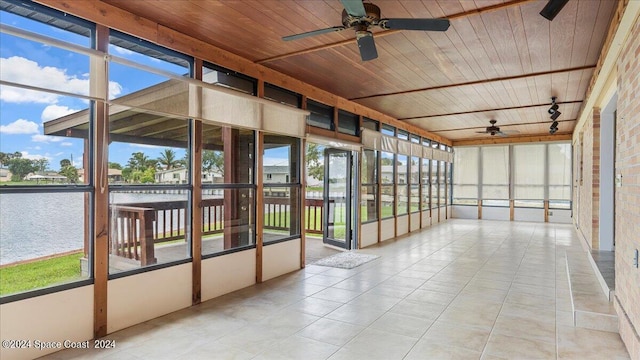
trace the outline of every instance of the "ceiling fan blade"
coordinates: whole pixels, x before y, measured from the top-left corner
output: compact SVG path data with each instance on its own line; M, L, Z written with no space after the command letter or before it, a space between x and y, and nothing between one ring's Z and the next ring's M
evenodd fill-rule
M513 134L518 134L521 132L517 130L505 130L503 131L502 132L508 135Z
M397 18L395 19L385 19L380 21L380 26L385 29L413 30L434 31L446 31L450 25L450 21L447 19L430 19L408 18Z
M354 17L362 17L366 16L366 13L362 0L341 0L346 12L350 15Z
M286 41L295 40L303 38L322 34L340 31L346 29L346 27L342 26L336 26L334 27L316 30L311 31L293 35L282 37L282 40Z
M502 137L507 137L509 136L505 133L501 131L499 131L496 133Z
M357 39L357 43L361 54L362 61L366 61L376 59L378 56L373 36L373 34L369 32L365 32L363 33L357 33L356 35Z

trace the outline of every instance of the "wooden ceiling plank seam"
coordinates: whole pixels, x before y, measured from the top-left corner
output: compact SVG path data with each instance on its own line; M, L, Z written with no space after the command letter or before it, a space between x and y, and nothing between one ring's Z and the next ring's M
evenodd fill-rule
M576 50L572 52L571 64L584 64L587 60L587 52L583 49L588 49L589 44L594 36L595 27L593 25L597 16L597 9L599 6L599 1L583 1L577 3L577 11L576 30L573 37L573 48ZM595 15L591 9L595 7L596 11Z
M206 29L206 33L200 32L198 27L191 27L187 24L182 27L176 26L174 21L169 27L168 23L160 24L175 31L185 33L195 33L192 37L209 43L217 47L230 52L234 50L211 34L218 32L210 20L207 16L210 12L210 7L215 6L218 11L226 13L221 19L233 19L236 24L243 21L247 22L248 17L244 13L226 5L222 6L215 2L190 1L194 7L201 9L194 14L194 18L199 19L200 28ZM254 41L250 33L246 32L236 32L233 34L227 34L227 36L233 36L237 42L243 41L250 45ZM240 51L238 55L253 61L257 57L261 57L268 56L268 54L260 54L257 48L254 52ZM117 5L127 11L132 12L130 7L135 6L135 2L127 2L130 6L125 6ZM219 22L218 26L230 29L227 24ZM171 9L166 9L166 13L172 13ZM101 0L107 3L114 2L107 0Z
M437 47L433 52L427 53L423 47L416 45L425 56L424 58L435 59L436 67L439 71L443 73L447 79L450 79L459 76L466 78L464 73L469 71L456 62L451 51L448 51L453 45L447 34L440 32L428 32L424 33L413 32L404 34L411 42L420 44L427 42L427 39Z
M549 50L550 46L550 28L549 21L539 16L539 6L534 6L537 4L531 4L521 8L524 18L532 20L525 22L525 32L527 36L527 42L530 53L532 67L535 72L551 71L550 64L550 54Z
M495 49L491 43L491 38L486 29L483 22L482 16L469 18L468 20L474 30L480 46L484 54L474 53L474 56L479 56L487 59L490 65L482 67L484 78L495 78L500 76L500 74L504 74L504 72L496 70L495 64L499 62L499 57Z
M423 67L419 67L412 58L408 57L411 52L400 50L398 45L402 43L402 41L388 41L385 48L393 50L388 52L392 55L394 59L404 58L417 68L418 70L413 69L414 73L417 72L419 77L424 83L431 84L436 82L427 71L422 70ZM406 76L410 76L412 72L402 71L400 68L410 70L409 66L405 62L401 61L393 66L385 66L386 69L394 71L394 77L404 79L403 83L410 83L413 79L407 79ZM422 57L421 60L427 60L426 62L432 65L430 68L435 68L429 59ZM417 53L421 51L418 48L414 47ZM397 38L402 37L402 34L398 34ZM381 40L381 42L385 42L386 38Z
M608 29L616 10L615 2L606 1L602 1L601 0L595 27L594 25L593 34L601 34L602 38L598 41L593 41L594 37L593 37L589 44L589 49L587 52L587 61L593 61L597 62L605 42Z
M481 15L480 18L489 36L489 40L499 60L493 67L499 66L497 72L503 76L515 73L524 73L521 67L510 69L506 68L504 64L519 64L520 60L516 51L509 45L515 43L515 39L513 35L513 30L509 21L506 22L510 29L506 29L499 25L502 19L508 19L508 14L506 8L501 10Z
M534 71L531 64L530 51L527 42L524 26L524 21L520 7L510 7L507 12L512 31L513 31L515 44L518 51L519 58L523 73L530 73Z
M306 1L284 0L279 0L292 11L300 15L300 19L304 22L313 25L307 28L290 29L293 31L298 31L300 32L309 31L320 28L341 25L334 23L335 20L330 23L324 20L329 18L336 19L340 19L335 17L336 15L340 16L340 13L335 11L336 10L329 6L325 2L319 1Z
M575 33L578 27L576 23L577 17L578 2L568 2L562 10L560 19L550 22L550 34L551 64L551 69L572 67L572 56L577 50L575 46Z
M534 77L530 78L526 78L524 79L526 83L526 87L528 91L529 98L532 103L534 103L537 97L536 93L537 94L535 86L535 78Z
M442 17L446 17L446 14L451 12L460 13L466 12L466 10L462 4L449 1L445 3L449 9L442 9L443 2L429 2L433 4L431 8L439 10L436 16ZM465 54L459 53L462 55L461 58L468 68L468 70L461 64L457 64L456 68L460 77L462 78L469 78L468 74L466 77L463 74L467 73L467 71L471 71L477 77L477 73L469 63L468 65L468 59L473 58L470 53ZM455 26L451 26L449 30L443 34L442 39L446 38L453 47L460 52L460 51L453 38L455 38L458 33L458 22L457 20ZM439 48L439 53L446 52L446 50L442 48L441 44L436 44ZM455 77L447 76L452 81L460 81ZM430 58L429 54L425 53L425 58ZM432 36L428 36L428 38L433 40ZM452 63L456 62L449 58ZM459 17L460 21L463 19ZM438 35L437 33L432 35Z
M552 88L550 78L550 75L545 75L541 77L534 77L535 89L536 91L534 100L536 103L540 103L544 101L551 98L553 89ZM549 78L545 78L548 76Z
M487 78L483 68L486 66L490 66L489 60L485 57L474 56L470 46L477 46L479 40L475 35L475 31L468 19L464 18L456 21L456 27L451 31L447 31L447 35L462 58L468 65L470 67L474 74L473 78L477 80ZM452 79L452 81L459 81L461 80ZM466 33L470 37L462 35Z

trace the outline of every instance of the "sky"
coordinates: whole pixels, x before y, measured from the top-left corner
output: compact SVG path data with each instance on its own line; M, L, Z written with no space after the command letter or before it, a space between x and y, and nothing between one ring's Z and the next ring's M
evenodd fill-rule
M90 102L85 99L0 85L0 151L7 153L21 152L24 158L35 159L46 158L49 162L49 169L56 171L60 169L60 161L64 159L71 160L76 167L81 168L84 150L83 139L44 135L44 123L51 120L88 108ZM90 58L86 55L2 33L0 33L0 78L5 81L64 91L75 94L88 95ZM114 99L167 80L167 78L159 75L111 62L109 69L109 98ZM0 12L0 23L86 47L90 46L89 38L43 24L5 12ZM119 163L124 166L133 152L142 151L150 158L157 158L166 147L112 142L109 148L109 161ZM118 47L110 45L110 54L180 75L188 73L188 69ZM265 165L283 165L288 163L287 151L270 151L265 160ZM183 149L173 148L179 160L186 154Z

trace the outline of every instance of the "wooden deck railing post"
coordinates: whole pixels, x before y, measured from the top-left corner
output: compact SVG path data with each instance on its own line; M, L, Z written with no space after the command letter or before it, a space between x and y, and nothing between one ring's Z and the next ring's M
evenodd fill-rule
M153 224L155 220L155 210L151 209L148 209L143 212L143 216L140 219L140 246L141 252L140 257L141 265L144 266L151 265L157 263L157 259L155 257L155 244L153 236Z

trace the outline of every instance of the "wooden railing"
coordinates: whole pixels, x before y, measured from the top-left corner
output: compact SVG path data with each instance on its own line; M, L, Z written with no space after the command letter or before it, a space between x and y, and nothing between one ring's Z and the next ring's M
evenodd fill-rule
M170 201L164 202L137 203L111 206L111 221L110 254L139 261L142 266L158 263L155 254L155 244L185 239L184 231L187 227L187 201ZM288 230L290 225L290 203L288 198L270 197L264 199L265 213L264 229ZM220 198L202 200L202 235L221 234L224 230L224 199ZM323 234L323 199L305 199L305 231L309 233Z
M324 199L305 199L305 230L307 233L318 234L323 234L323 207Z
M154 242L148 240L152 239L153 233L153 225L156 213L154 209L141 207L116 205L112 207L112 217L111 219L112 229L110 237L110 253L114 255L131 259L139 260L142 266L154 264L157 262L154 251Z

